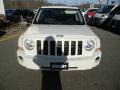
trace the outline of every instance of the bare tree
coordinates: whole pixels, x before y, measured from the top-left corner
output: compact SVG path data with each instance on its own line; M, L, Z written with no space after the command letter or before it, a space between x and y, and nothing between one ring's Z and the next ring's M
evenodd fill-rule
M49 4L47 2L47 0L4 0L5 4L5 8L12 9L12 8L17 9L23 9L27 8L34 9L38 8L44 5L45 5Z

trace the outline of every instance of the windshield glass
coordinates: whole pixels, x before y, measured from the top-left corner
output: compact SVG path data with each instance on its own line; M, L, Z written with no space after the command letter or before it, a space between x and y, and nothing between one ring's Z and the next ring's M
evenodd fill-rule
M34 24L53 24L62 25L60 24L65 25L81 25L85 24L84 20L81 13L80 14L80 10L76 9L57 9L53 8L55 9L51 8L44 8L40 10L39 11L34 21Z
M109 13L109 11L115 6L111 5L109 6L104 6L98 10L98 13Z

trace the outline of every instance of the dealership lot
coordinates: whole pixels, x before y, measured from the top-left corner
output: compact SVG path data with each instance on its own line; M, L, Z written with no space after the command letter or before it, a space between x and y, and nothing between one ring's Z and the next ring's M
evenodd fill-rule
M39 71L31 70L24 68L18 64L16 56L17 45L17 41L18 37L2 42L0 42L0 90L120 90L120 46L120 35L115 34L106 30L100 29L95 27L91 27L94 32L100 37L101 41L101 47L103 55L102 56L102 60L100 65L90 70L84 71L62 72L64 71L58 72L48 72L50 71L43 72Z

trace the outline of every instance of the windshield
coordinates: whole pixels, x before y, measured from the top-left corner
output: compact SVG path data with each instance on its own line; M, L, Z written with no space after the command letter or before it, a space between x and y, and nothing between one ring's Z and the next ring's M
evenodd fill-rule
M44 8L40 10L39 11L34 21L34 24L53 24L57 25L55 24L60 25L81 25L85 24L84 20L81 13L80 14L80 10L76 9L62 9L48 8Z
M109 6L104 6L98 10L98 13L109 13L109 11L115 6L111 5Z

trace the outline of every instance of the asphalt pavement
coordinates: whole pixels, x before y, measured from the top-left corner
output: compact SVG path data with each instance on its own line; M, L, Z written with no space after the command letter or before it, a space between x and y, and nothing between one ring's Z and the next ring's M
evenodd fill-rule
M18 37L2 42L0 42L0 90L120 90L120 35L115 34L106 30L100 29L95 27L91 27L94 32L100 37L101 41L102 56L102 60L100 65L90 70L83 71L79 71L65 72L64 71L58 72L52 72L48 71L44 72L33 70L27 69L19 65L17 61L16 55L17 45L17 41Z

